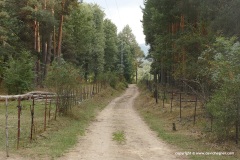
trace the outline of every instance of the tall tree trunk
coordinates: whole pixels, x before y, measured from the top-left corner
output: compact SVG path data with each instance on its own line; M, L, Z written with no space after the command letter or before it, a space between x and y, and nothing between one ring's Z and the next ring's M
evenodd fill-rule
M40 82L40 70L41 72L40 65L40 50L41 52L40 45L40 38L39 27L40 29L39 24L39 23L35 18L34 23L34 49L38 54L38 58L35 64L35 70L36 74L35 81L35 85L38 86ZM34 9L35 9L36 12L38 9L36 5Z
M58 60L60 60L61 49L62 39L62 31L63 27L64 15L63 14L64 10L64 6L65 2L66 1L62 0L61 4L62 6L62 13L59 26L58 41L57 56Z
M44 67L45 70L44 71L46 77L47 75L48 68L51 62L51 58L52 54L51 52L52 48L52 39L53 37L51 33L48 37L47 46L47 53L46 58L45 69Z

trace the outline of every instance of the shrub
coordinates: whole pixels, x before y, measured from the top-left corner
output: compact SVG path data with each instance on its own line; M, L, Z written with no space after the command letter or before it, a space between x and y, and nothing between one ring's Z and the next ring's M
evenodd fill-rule
M22 53L21 51L21 56L17 59L10 58L10 59L6 67L5 66L4 77L4 82L5 86L7 89L9 94L20 94L33 88L34 72L33 70L34 66L33 59L28 51L23 51Z
M59 62L54 61L48 71L48 75L46 76L45 85L49 88L53 90L60 98L59 99L59 109L62 114L67 114L68 111L72 104L71 101L71 99L64 97L70 97L72 93L73 90L79 85L79 81L78 79L80 75L79 72L79 70L77 69L72 65L62 60Z
M219 37L216 41L211 50L215 53L211 62L211 68L210 70L212 74L212 79L217 86L219 86L215 91L211 98L211 99L207 105L208 110L215 120L214 121L214 130L219 138L225 138L229 137L231 132L235 126L238 120L240 107L239 105L240 83L240 65L239 61L240 57L240 43L235 41L237 40L234 38L227 39L223 37Z

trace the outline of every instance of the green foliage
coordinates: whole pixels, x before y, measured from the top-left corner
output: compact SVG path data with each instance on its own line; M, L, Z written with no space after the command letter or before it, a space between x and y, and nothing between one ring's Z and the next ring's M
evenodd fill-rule
M143 53L140 49L136 41L135 37L132 32L131 28L128 25L123 28L123 29L118 35L119 42L118 47L119 53L118 58L119 70L118 72L123 75L125 79L128 83L132 83L134 79L134 75L136 71L137 67L138 64L137 59L143 57Z
M48 88L53 90L57 95L59 98L58 102L59 112L65 115L68 114L68 113L72 106L72 102L70 98L67 98L71 96L73 91L79 84L79 79L80 77L79 70L69 63L68 63L63 60L59 61L61 62L53 62L52 66L49 69L48 74L46 78L45 83Z
M29 90L33 88L33 84L34 76L33 67L34 69L33 59L28 51L22 51L21 53L21 57L17 59L15 59L11 58L8 63L9 64L5 67L4 76L4 83L7 89L9 94L17 94L22 93Z
M104 69L106 71L114 71L116 67L115 67L117 63L117 57L118 53L117 40L118 42L117 35L117 29L116 25L112 23L109 19L105 19L104 22L104 26L105 38L106 42L104 52L105 52L104 57L105 62Z
M128 84L125 81L121 80L121 79L120 75L116 72L112 72L108 71L110 72L103 73L98 76L97 80L102 82L106 84L106 83L110 85L113 88L118 90L119 89L123 89L127 88Z
M229 137L230 136L235 136L234 132L232 132L235 126L235 123L239 115L237 115L238 106L237 105L238 103L236 97L237 97L240 90L236 91L236 88L232 86L234 85L232 84L225 84L225 85L220 88L221 89L216 90L215 94L212 96L210 101L207 105L208 112L213 116L213 130L219 139L225 139Z
M48 74L45 81L46 86L52 89L57 93L61 92L62 90L69 89L71 90L72 89L79 83L78 79L80 75L79 70L69 63L68 63L63 60L59 61L61 62L54 61L48 71Z
M236 122L239 116L238 111L240 107L239 105L240 83L240 65L239 61L240 57L240 43L234 38L226 39L228 38L218 37L212 48L210 53L214 53L213 59L210 63L212 64L210 70L212 77L212 79L219 87L214 93L210 101L207 105L209 113L212 115L215 120L215 130L214 130L217 134L219 138L224 138L228 137L232 128L234 128Z

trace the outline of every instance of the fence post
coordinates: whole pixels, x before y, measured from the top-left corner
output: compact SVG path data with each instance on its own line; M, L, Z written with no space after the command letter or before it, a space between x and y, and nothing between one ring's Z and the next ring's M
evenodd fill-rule
M196 96L195 103L194 116L194 126L196 122L196 115L197 103L198 99L197 98L197 94Z
M35 107L30 105L31 121L31 125L30 134L30 142L32 142L32 139L33 135L32 137L33 133L33 121L34 117L33 119L34 115L34 112L33 107Z
M57 95L56 98L56 105L55 114L55 118L53 119L57 120L56 119L58 108L59 95Z
M20 135L20 122L21 108L21 99L19 96L18 101L18 107L17 105L18 111L18 126L17 139L17 149L19 149L19 145Z
M180 93L180 122L182 117L181 115L182 105L182 93Z
M35 99L33 95L32 97L33 101L32 102L32 110L33 114L32 119L32 123L33 127L32 125L33 128L32 128L35 134L34 118L34 113L35 103Z
M51 114L51 107L52 99L50 99L49 112L49 120L50 122Z
M8 131L8 101L7 97L5 101L6 111L6 156L9 157L9 145L8 140L9 142Z
M163 92L163 108L165 108L165 89Z
M155 90L154 91L156 104L158 104L158 86L156 82L155 85Z
M172 112L173 100L173 91L172 89L171 98L171 112Z
M45 105L45 109L44 118L44 131L46 131L46 124L47 110L47 100L48 98L46 93Z
M211 122L211 133L213 130L213 116L212 114L210 118Z
M80 88L81 96L81 103L83 100L83 88L81 84L81 90Z

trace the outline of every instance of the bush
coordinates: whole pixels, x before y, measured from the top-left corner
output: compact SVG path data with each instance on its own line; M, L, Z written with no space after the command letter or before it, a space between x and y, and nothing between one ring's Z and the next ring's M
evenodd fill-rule
M48 88L53 90L60 98L59 99L59 109L62 114L67 114L69 110L69 107L70 109L72 104L70 98L66 98L71 96L72 92L79 84L79 80L78 80L80 75L79 72L79 70L74 67L74 66L62 60L59 62L53 62L51 67L49 68L48 73L46 77L45 84Z
M4 84L8 91L8 94L20 94L26 91L28 91L32 89L33 88L34 72L33 70L34 66L33 59L28 51L23 51L22 53L21 51L21 56L17 59L10 58L10 59L6 67L5 66L4 77Z
M118 76L120 75L114 72L106 72L108 73L104 73L100 75L98 79L103 82L106 83L108 83L112 88L117 89L122 89L127 87L129 85L124 81L126 80L121 80L120 76Z
M207 109L214 119L214 130L219 138L228 138L233 135L229 134L234 130L235 124L238 120L239 115L238 111L240 110L239 102L240 88L240 65L239 61L240 57L240 43L235 40L237 39L233 38L228 39L223 37L219 37L216 41L211 49L213 54L215 53L211 62L211 68L210 70L212 74L212 80L218 87L212 96L211 99L207 105Z
M226 84L216 91L207 105L207 109L210 114L212 115L213 119L213 131L217 136L220 139L226 139L234 135L234 132L231 132L234 128L239 115L238 115L237 111L239 110L237 104L238 106L238 103L236 98L238 95L239 91L236 86L236 88L231 84Z

